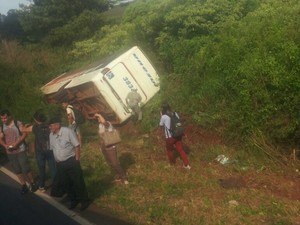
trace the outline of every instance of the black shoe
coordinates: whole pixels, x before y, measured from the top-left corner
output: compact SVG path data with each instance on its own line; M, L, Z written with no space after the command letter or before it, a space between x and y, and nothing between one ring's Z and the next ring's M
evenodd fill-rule
M87 201L83 201L81 204L80 211L83 211L88 208L91 203L88 199Z
M36 192L38 188L37 187L35 183L31 183L30 188L31 193L32 192Z
M76 206L80 203L77 201L71 201L69 207L67 208L71 210L76 208Z
M26 194L29 190L26 184L24 184L23 186L22 184L21 190L21 194Z

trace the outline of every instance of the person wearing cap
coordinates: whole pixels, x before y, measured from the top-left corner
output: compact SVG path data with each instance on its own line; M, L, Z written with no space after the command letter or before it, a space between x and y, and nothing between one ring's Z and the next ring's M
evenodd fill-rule
M127 94L126 101L127 105L132 109L132 112L135 117L137 116L137 120L140 121L142 120L142 115L141 104L142 98L140 94L138 93L136 88L132 88L130 92Z
M50 148L53 149L54 157L56 162L57 168L56 176L58 176L58 180L60 181L70 200L69 209L74 209L80 202L81 204L80 211L85 210L89 206L90 202L84 179L82 170L80 164L80 144L77 136L74 131L67 127L62 127L60 117L54 117L49 120L50 136Z
M48 168L53 182L55 175L56 171L56 167L53 152L51 148L50 150L49 140L49 136L50 132L48 124L46 122L47 118L46 115L39 111L38 111L34 113L33 118L34 122L33 125L26 125L22 130L22 132L27 132L25 133L31 132L34 134L35 140L35 152L36 160L38 167L38 171L39 175L38 184L39 189L42 193L46 191L45 185L46 177L46 163L48 164Z
M26 150L25 142L24 142L27 135L26 133L21 131L23 127L23 123L19 121L14 119L10 111L6 110L2 110L0 113L2 124L0 130L0 144L5 148L9 162L11 163L13 170L18 178L20 182L21 186L21 194L26 194L29 190L34 193L37 189L36 185L34 181L29 162ZM30 184L28 187L26 183Z

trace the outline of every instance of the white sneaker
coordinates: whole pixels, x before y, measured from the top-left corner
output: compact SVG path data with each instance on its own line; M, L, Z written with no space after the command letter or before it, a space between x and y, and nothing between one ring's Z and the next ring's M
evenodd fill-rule
M124 184L127 185L129 184L128 180L124 180Z
M114 183L118 183L122 182L122 179L118 178L115 179L111 182Z
M43 187L39 187L39 191L43 192L44 194L46 191L47 190Z
M187 165L182 167L186 168L184 169L190 170L191 168L191 166L189 165Z

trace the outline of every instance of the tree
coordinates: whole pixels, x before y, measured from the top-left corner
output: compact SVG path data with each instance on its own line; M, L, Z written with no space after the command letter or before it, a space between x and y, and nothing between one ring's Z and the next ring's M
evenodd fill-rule
M71 46L73 42L84 40L93 36L104 24L101 14L97 13L96 11L92 11L86 10L77 17L67 23L63 26L52 29L48 36L44 38L44 43L51 46L62 46L67 47Z
M19 20L20 16L20 14L18 10L10 10L7 15L8 16L2 15L1 14L0 27L0 35L1 39L10 39L10 40L14 39L20 41L22 40L24 36L24 32L22 28Z
M28 40L32 42L37 42L41 40L45 37L51 32L55 29L62 27L66 24L78 17L83 12L86 10L94 10L98 12L102 12L108 9L110 3L106 0L45 0L34 0L32 5L27 6L23 6L20 21L23 28L26 33Z

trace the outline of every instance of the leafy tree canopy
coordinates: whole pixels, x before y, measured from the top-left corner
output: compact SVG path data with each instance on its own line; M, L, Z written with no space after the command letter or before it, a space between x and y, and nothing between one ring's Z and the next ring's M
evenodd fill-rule
M20 14L19 16L18 10L10 10L7 15L8 16L3 15L3 17L0 13L0 17L1 15L3 19L0 19L0 35L1 39L4 39L11 40L15 39L21 42L24 37L24 33L19 20Z
M107 0L50 0L34 0L32 5L27 6L23 6L23 10L21 12L21 16L20 21L23 28L30 41L36 42L42 39L55 29L57 29L69 23L79 16L86 10L94 10L100 12L102 12L108 9L109 3Z

